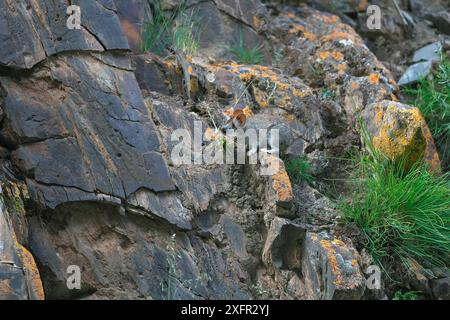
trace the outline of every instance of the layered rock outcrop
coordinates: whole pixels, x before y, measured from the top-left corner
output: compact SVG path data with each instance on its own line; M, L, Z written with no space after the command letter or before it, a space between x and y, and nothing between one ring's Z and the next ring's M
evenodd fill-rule
M266 8L258 0L212 1L187 1L187 6L206 26L201 38L199 56L167 59L141 52L142 28L152 16L152 1L99 0L71 1L82 8L81 30L66 29L66 1L0 0L0 85L2 169L5 184L20 180L30 195L17 197L25 203L26 215L12 220L22 221L12 225L5 210L0 211L0 239L7 264L0 262L0 298L43 298L41 279L47 299L240 299L263 298L305 299L360 299L366 286L358 255L349 239L344 242L331 233L337 214L327 200L309 186L293 186L280 158L280 172L271 176L260 175L260 165L176 164L170 156L175 145L171 135L178 129L185 129L194 137L194 121L202 124L202 134L224 123L223 112L231 107L250 110L249 117L261 117L287 134L284 143L286 157L306 155L312 157L336 156L359 141L353 131L357 112L370 109L370 105L396 100L397 87L389 72L368 49L356 32L335 16L304 7L270 16ZM249 46L265 43L266 63L271 63L274 48L281 47L286 58L279 67L242 65L224 60L223 44L231 44L241 33ZM67 268L73 264L81 268L81 290L67 288ZM429 159L438 162L430 146L432 142L425 134L418 147L430 149ZM426 132L426 123L421 120L414 123L414 130ZM166 11L180 1L161 1ZM205 140L201 150L215 142ZM335 169L330 165L322 171Z

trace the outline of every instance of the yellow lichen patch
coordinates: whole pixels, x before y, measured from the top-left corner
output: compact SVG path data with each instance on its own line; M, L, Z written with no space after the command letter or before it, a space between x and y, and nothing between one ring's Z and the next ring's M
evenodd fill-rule
M340 52L336 51L332 53L333 60L334 59L338 61L340 61L344 59L344 55Z
M239 78L245 82L249 82L253 79L254 75L255 74L249 73L244 73L239 75Z
M325 60L330 56L330 52L328 51L323 51L319 52L319 57L321 60Z
M288 32L290 34L297 34L301 32L304 32L305 31L305 27L301 25L295 25L295 26L291 28Z
M338 286L343 284L343 278L342 273L339 267L336 256L336 251L331 241L322 239L320 242L321 246L326 249L327 253L328 262L331 268L331 270L335 278L334 284Z
M276 103L277 107L284 109L288 106L292 105L291 104L291 97L288 95L283 95Z
M375 124L378 125L379 125L383 118L383 112L381 108L377 108L376 110L375 117Z
M316 15L317 19L324 22L324 23L332 25L337 23L339 20L339 18L337 16L333 15Z
M277 85L277 89L282 90L280 91L285 91L289 89L290 85L288 84L276 81L274 81Z
M379 83L379 75L375 73L373 73L369 75L369 83L373 85L378 85Z
M268 107L268 98L266 92L263 91L257 88L254 88L253 91L253 95L255 100L261 108L265 108Z
M305 31L304 33L303 31L303 37L308 40L313 41L317 39L316 35L313 34L313 33Z
M188 72L189 74L193 74L193 69L191 65L189 65L188 68Z
M338 74L340 75L344 75L348 67L346 64L338 64L336 65L335 66L336 70L338 70Z
M194 94L198 92L199 90L199 84L196 78L190 78L190 89L192 94Z
M380 106L377 106L376 115L376 120L382 118L382 120L379 120L380 126L378 134L372 138L373 145L384 154L392 160L399 160L404 157L407 157L406 162L406 166L408 167L418 160L425 150L425 143L422 131L422 127L426 124L420 112L417 108L402 108L398 107L394 104L390 104L384 112ZM383 115L379 115L381 112Z
M293 95L299 97L303 97L307 94L301 90L294 88L292 90Z
M285 115L284 113L284 118L289 122L293 122L295 120L295 116L293 114L287 113Z
M338 246L345 247L345 243L342 241L338 239L334 239L333 241L333 245L334 244Z
M354 42L355 43L360 42L360 39L358 42L358 39L355 34L348 32L338 28L335 28L330 34L322 36L320 40L323 42L335 41L344 40L350 40Z
M360 88L360 84L354 81L352 81L350 85L352 90L358 90Z
M249 118L253 116L254 115L253 112L249 106L247 106L242 110L244 114L247 117L245 118Z
M288 202L292 200L293 199L293 195L292 186L288 175L286 171L284 170L283 170L276 174L272 177L273 181L273 187L277 194L278 201L284 202Z
M258 30L262 28L262 27L265 23L265 21L258 16L256 15L254 16L253 17L253 25L255 26L256 30Z
M34 293L35 298L39 300L44 300L45 296L43 287L41 279L38 268L32 255L28 250L16 241L16 243L26 276L30 280L32 288L29 289Z

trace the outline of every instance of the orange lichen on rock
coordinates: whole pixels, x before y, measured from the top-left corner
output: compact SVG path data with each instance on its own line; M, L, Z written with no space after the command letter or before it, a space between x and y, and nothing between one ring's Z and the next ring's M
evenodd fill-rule
M45 296L40 274L35 261L31 253L24 247L16 241L16 245L19 251L19 254L22 261L24 271L30 283L29 284L33 287L29 290L34 294L34 297L29 297L40 300L44 300Z
M360 84L358 82L352 81L350 85L352 90L358 90L360 88Z
M335 15L328 15L322 14L320 15L315 15L315 17L316 19L321 21L327 24L333 25L337 23L340 19Z
M287 32L290 34L297 34L301 32L304 32L305 31L305 27L301 25L296 25Z
M335 60L340 61L344 59L344 55L340 52L338 51L334 51L332 54L332 56Z
M295 120L295 116L293 114L287 113L285 115L284 113L284 118L289 122L293 122Z
M249 73L244 73L239 75L240 79L244 81L245 82L249 82L253 79L254 75L255 74Z
M378 85L379 83L379 79L380 81L379 75L375 73L371 73L369 76L369 83L373 85Z
M264 19L261 19L258 15L254 15L252 21L253 19L253 24L256 29L257 30L261 29L264 25L265 23Z
M308 40L313 41L317 39L316 35L313 34L313 33L305 31L304 33L303 31L303 37Z
M336 256L336 250L333 245L331 241L323 239L319 241L323 248L325 248L327 252L328 263L329 263L332 272L335 277L334 284L337 286L343 285L343 278Z
M273 189L276 191L277 195L278 201L284 202L288 202L292 201L293 197L293 192L291 182L287 173L285 170L280 170L280 172L279 172L273 176L272 175L273 183Z
M330 52L328 51L322 51L317 54L319 54L319 58L322 60L326 60L330 55Z
M338 74L340 75L344 75L346 71L348 68L349 67L345 64L341 64L343 63L335 65L336 70L338 70Z
M432 136L424 119L418 108L407 106L396 102L388 101L384 101L374 106L374 115L371 114L367 115L369 123L374 116L376 130L372 133L372 140L374 147L381 151L384 155L393 160L402 160L406 162L405 164L408 168L423 157L429 163L433 170L440 170L440 164L439 157L436 150Z
M308 93L298 89L294 88L292 90L293 95L299 97L303 97L307 95Z
M339 29L335 29L330 33L321 37L321 42L325 42L341 40L351 40L356 43L357 40L356 35L346 31L344 31L338 28Z
M253 112L249 106L247 106L242 110L247 119L253 116L254 115Z

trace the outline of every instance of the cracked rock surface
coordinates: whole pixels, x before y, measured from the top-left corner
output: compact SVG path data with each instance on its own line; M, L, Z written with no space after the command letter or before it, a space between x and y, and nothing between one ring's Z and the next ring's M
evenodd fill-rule
M334 228L338 214L328 198L311 186L293 184L281 159L266 159L269 164L279 160L281 170L273 176L261 175L261 165L178 164L170 156L175 146L172 135L177 129L185 129L194 137L194 122L202 123L202 137L224 123L223 112L233 106L250 110L249 119L267 127L276 126L283 134L282 143L288 157L305 156L316 164L317 176L338 177L343 169L327 159L340 156L360 142L354 131L356 111L372 112L378 105L391 112L374 125L373 134L382 146L390 146L391 140L382 131L392 132L390 124L402 121L403 109L414 113L414 108L396 103L398 88L390 72L371 52L357 32L337 16L304 6L272 12L258 0L186 0L186 7L204 21L205 27L201 35L199 56L186 58L187 67L173 57L165 59L141 50L142 28L152 16L152 0L72 0L71 4L80 5L83 11L81 30L66 29L66 0L0 0L0 184L0 299L360 299L364 297L365 281L360 254L349 239L335 234ZM243 65L230 61L225 49L241 35L249 46L264 44L264 66ZM439 160L431 138L426 134L410 141L410 149L421 148L428 151L426 160L438 167ZM73 264L81 268L81 290L67 289L67 268ZM429 131L423 118L410 116L411 130L420 133ZM285 54L284 62L274 66L272 52L280 47ZM169 13L181 0L165 0L158 3ZM204 139L203 152L214 144L214 139ZM434 291L441 291L445 283L436 282ZM206 81L206 76L213 73L214 83Z

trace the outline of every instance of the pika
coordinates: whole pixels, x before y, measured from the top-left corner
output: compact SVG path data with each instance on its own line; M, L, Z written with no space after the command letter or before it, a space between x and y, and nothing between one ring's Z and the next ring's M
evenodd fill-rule
M259 135L263 129L267 131L267 142L260 139L249 139L249 150L247 154L249 157L255 154L259 151L271 154L275 154L278 155L280 150L280 142L289 144L293 139L291 129L284 124L280 123L279 118L269 114L256 114L249 117L246 114L245 110L231 108L223 113L227 122L222 126L222 130L233 129L241 129L245 131L254 129Z

